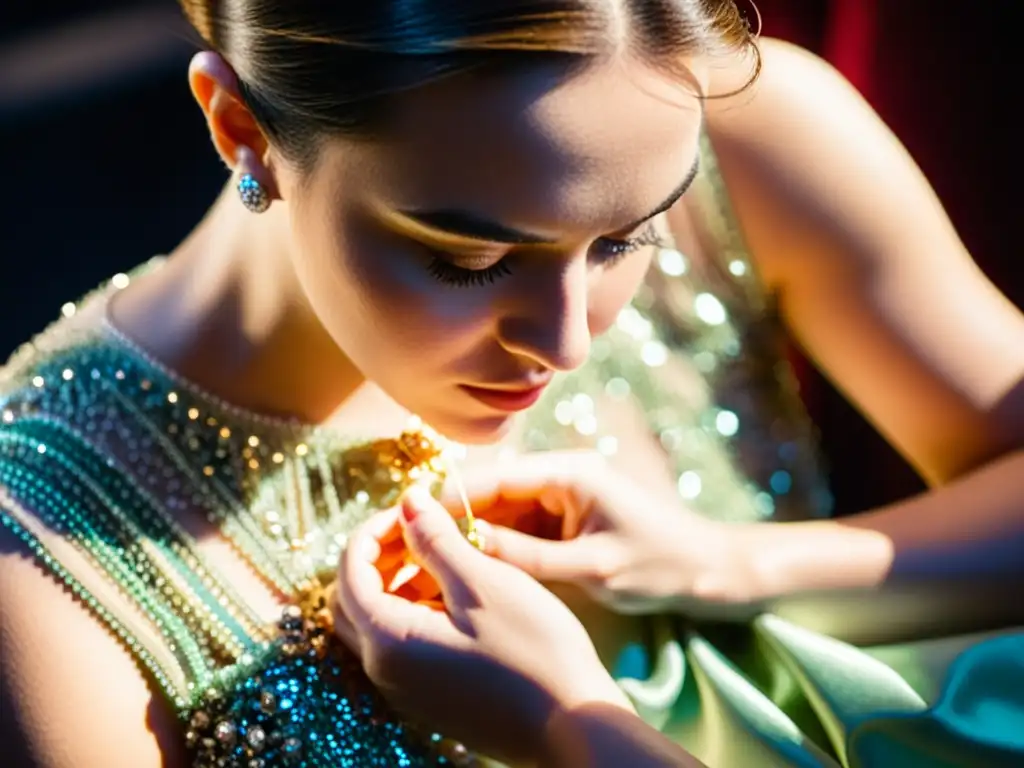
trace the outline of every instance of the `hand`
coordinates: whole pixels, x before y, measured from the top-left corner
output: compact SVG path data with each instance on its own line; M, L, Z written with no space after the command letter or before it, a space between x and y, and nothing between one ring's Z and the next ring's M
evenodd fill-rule
M746 618L756 612L762 586L752 558L753 525L716 523L686 509L677 498L658 497L617 473L600 454L589 452L550 452L525 455L466 475L467 490L474 513L485 521L480 527L488 554L520 568L540 581L576 583L594 598L621 613L648 613L674 609L709 618ZM560 524L560 536L542 535L551 529L551 519ZM456 515L462 504L453 499L449 504ZM495 524L514 519L523 524ZM524 505L534 511L527 515Z
M597 701L629 709L629 705L600 662L591 641L576 617L553 595L525 573L475 550L463 537L450 513L419 488L405 496L401 508L376 515L355 533L341 559L335 615L335 632L359 655L370 679L397 710L478 751L512 765L535 761L542 752L548 721L557 713ZM413 557L440 587L442 603L419 604L385 590L385 582L375 563L381 558L395 561L394 552L407 546Z

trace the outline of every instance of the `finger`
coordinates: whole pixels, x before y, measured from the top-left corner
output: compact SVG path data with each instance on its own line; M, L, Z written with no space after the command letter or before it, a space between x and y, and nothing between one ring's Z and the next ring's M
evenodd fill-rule
M458 601L467 593L467 583L470 577L471 564L486 560L465 538L454 519L441 505L421 489L413 488L403 497L402 506L403 510L402 521L406 541L416 561L436 579L447 599Z
M379 610L382 599L391 596L386 594L382 575L374 563L381 553L378 537L389 529L398 515L398 509L373 516L354 531L340 558L338 581L338 604L358 629L363 630L374 622L374 613Z
M449 645L458 640L461 635L446 611L438 618L434 604L422 605L404 598L384 592L379 572L363 558L348 552L355 547L351 545L342 555L343 567L338 581L335 617L338 636L361 656L383 645L401 643L413 636L432 642Z
M362 654L361 639L355 626L342 609L339 602L337 593L331 603L333 619L333 629L338 638L354 653L361 658Z
M593 580L597 575L596 558L588 539L576 539L569 541L552 541L531 536L507 528L486 526L482 533L486 544L485 549L487 554L519 568L540 581L574 581Z
M372 541L374 546L369 543L363 545L369 548L363 553L369 556L372 552L374 563L387 550L400 541L402 532L399 522L399 510L396 506L373 514L359 525L359 530L366 534L368 541Z

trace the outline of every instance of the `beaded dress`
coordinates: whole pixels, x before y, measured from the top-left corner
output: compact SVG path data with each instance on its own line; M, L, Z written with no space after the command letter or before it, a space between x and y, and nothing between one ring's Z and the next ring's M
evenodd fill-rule
M323 595L349 531L432 468L415 454L431 450L408 435L366 440L259 417L218 401L159 365L102 319L111 296L131 278L120 274L13 356L0 375L0 522L33 552L41 568L66 586L132 653L180 716L182 733L195 767L483 765L487 759L392 715L332 633ZM660 250L640 291L580 370L560 377L525 418L515 449L533 451L588 446L610 457L641 456L657 482L669 482L691 508L729 520L793 520L829 515L831 501L814 434L784 355L783 332L734 223L710 147L705 141L702 169L686 203L690 226L674 247ZM674 617L615 617L568 594L607 664L644 717L713 766L1024 766L1024 641L1019 631L878 649L858 649L769 614L742 628L744 640ZM183 518L198 514L257 573L282 604L280 620L267 623L201 553Z

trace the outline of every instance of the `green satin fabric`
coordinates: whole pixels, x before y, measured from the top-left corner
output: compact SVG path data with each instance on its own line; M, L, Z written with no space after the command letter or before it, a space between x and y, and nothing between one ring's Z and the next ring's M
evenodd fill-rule
M714 768L772 768L776 766L868 768L1007 768L1024 765L1024 629L865 648L858 648L767 613L743 629L680 631L678 622L668 619L652 620L645 647L625 644L612 668L643 717ZM622 669L629 665L650 667L640 679Z

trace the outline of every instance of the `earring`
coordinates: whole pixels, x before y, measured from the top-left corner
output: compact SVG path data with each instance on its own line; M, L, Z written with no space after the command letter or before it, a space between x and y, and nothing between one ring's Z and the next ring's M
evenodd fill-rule
M251 174L245 173L238 181L237 188L243 205L250 211L257 214L265 212L271 206L271 198L265 189Z

